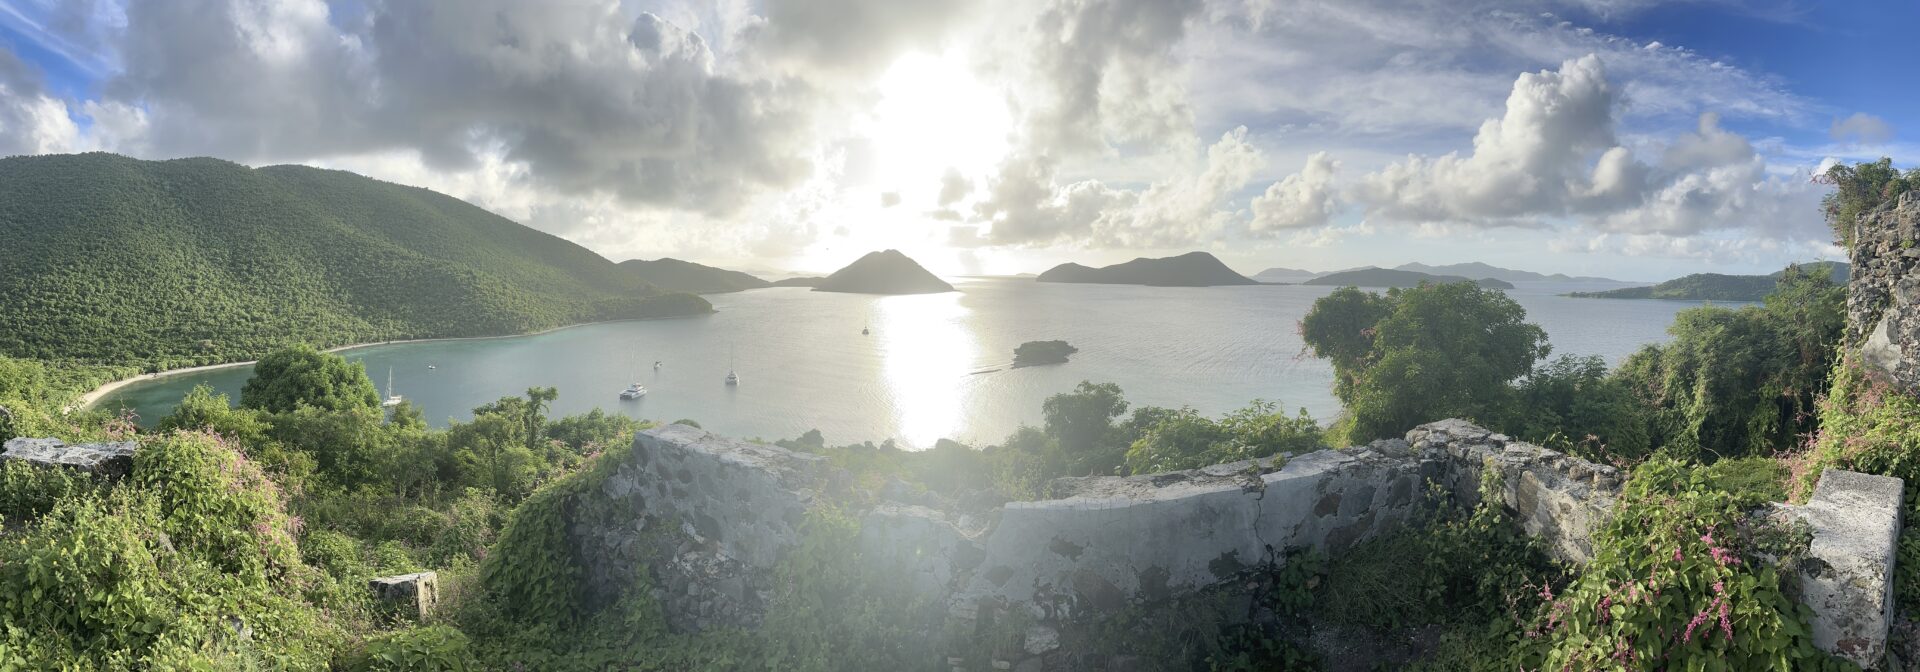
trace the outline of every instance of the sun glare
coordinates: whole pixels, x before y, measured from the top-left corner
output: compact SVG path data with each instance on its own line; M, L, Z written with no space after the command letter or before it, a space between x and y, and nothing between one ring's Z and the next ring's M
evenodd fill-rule
M941 177L951 168L972 179L992 168L1007 152L1011 118L1002 95L979 81L970 70L964 53L948 52L938 56L916 53L902 57L883 75L878 85L881 94L868 135L876 148L878 189L900 194L904 202L917 207L932 207L937 199Z

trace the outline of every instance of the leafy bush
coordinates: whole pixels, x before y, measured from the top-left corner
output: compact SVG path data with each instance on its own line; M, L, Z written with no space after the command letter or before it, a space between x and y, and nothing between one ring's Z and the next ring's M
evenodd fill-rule
M465 633L444 625L417 627L381 635L367 641L362 651L345 662L344 669L350 672L463 672L480 669Z
M1541 593L1547 600L1529 634L1540 638L1542 669L1639 669L1649 667L1721 670L1819 670L1838 663L1815 647L1806 620L1809 611L1783 593L1778 567L1757 557L1764 553L1792 559L1799 549L1791 533L1754 522L1745 512L1763 498L1721 489L1705 470L1658 457L1635 468L1606 526L1596 535L1593 559L1563 594Z
M1518 384L1514 402L1502 415L1497 424L1502 431L1543 446L1601 462L1636 461L1648 455L1653 447L1643 405L1623 381L1609 376L1603 358L1563 356L1534 370Z
M94 479L76 470L35 466L19 460L0 460L0 525L15 524L37 518L50 510L58 501L95 489L99 485Z
M1404 529L1362 544L1329 561L1327 578L1313 601L1317 615L1328 620L1385 629L1424 625L1499 620L1517 606L1534 600L1525 587L1557 584L1562 579L1535 540L1519 532L1510 516L1503 510L1501 474L1490 467L1482 471L1478 503L1469 510L1453 505L1451 494L1435 486L1427 494L1434 513L1423 519L1413 521Z
M1669 331L1673 338L1668 344L1647 347L1624 362L1618 374L1651 409L1651 437L1672 456L1709 458L1767 454L1795 446L1800 436L1813 430L1815 397L1827 388L1834 357L1843 331L1845 290L1823 273L1808 274L1789 267L1763 305L1732 310L1718 307L1695 308L1679 313Z
M261 582L281 578L301 563L294 537L299 525L286 513L278 485L236 447L214 434L179 432L146 442L136 454L129 484L151 493L162 515L161 528L181 552L195 556L246 582Z
M1277 403L1256 401L1247 407L1229 414L1216 423L1187 408L1162 416L1144 431L1127 452L1125 466L1130 473L1139 474L1198 468L1203 466L1271 456L1282 453L1303 453L1321 448L1321 429L1303 408L1293 418L1277 411Z
M1903 175L1899 169L1893 167L1891 158L1883 158L1878 161L1834 165L1821 177L1836 188L1823 197L1822 204L1824 213L1837 241L1844 246L1851 246L1853 239L1853 228L1860 215L1873 211L1882 204L1896 199L1900 194L1920 188L1920 169L1911 170Z

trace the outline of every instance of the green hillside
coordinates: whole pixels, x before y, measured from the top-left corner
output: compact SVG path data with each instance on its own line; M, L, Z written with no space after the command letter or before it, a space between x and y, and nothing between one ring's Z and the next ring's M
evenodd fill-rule
M732 292L773 286L769 282L748 274L670 258L662 258L655 260L628 260L619 263L619 267L643 281L666 291L686 292L699 294Z
M291 340L326 346L394 339L511 334L587 321L703 313L711 306L696 296L662 294L586 248L531 229L449 196L341 172L290 165L255 169L207 157L156 162L96 154L0 158L0 239L6 240L6 264L0 267L0 354L83 364L116 364L160 368L250 359Z
M1732 275L1708 273L1692 274L1654 285L1593 292L1576 292L1567 295L1580 298L1651 299L1709 301L1760 301L1774 290L1783 272L1777 272L1767 275ZM1845 286L1848 281L1849 265L1838 262L1813 262L1799 265L1803 271L1816 273L1824 270L1837 285Z

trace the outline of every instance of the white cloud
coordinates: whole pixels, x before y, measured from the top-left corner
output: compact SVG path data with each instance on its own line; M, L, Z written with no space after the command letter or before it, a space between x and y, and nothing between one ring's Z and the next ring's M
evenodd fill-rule
M1843 119L1835 119L1829 130L1830 137L1837 142L1846 142L1875 145L1884 143L1892 139L1894 133L1890 124L1877 116L1857 112Z
M1524 73L1514 83L1502 117L1485 121L1474 138L1471 154L1450 153L1436 158L1413 156L1364 177L1359 192L1370 214L1411 222L1451 221L1514 225L1531 223L1528 218L1560 215L1579 207L1588 194L1604 193L1629 175L1618 153L1600 165L1596 181L1587 157L1616 147L1611 117L1616 95L1598 58L1591 55L1563 63L1559 70Z
M1257 234L1285 230L1322 226L1334 215L1337 205L1332 179L1340 164L1323 151L1310 155L1301 171L1272 184L1263 194L1252 201L1251 230Z

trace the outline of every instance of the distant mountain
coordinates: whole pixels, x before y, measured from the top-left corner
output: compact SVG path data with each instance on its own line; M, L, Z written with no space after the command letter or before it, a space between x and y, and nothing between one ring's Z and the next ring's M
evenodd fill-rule
M1445 284L1459 282L1473 282L1488 289L1514 289L1513 284L1492 278L1473 279L1461 276L1437 275L1419 272L1393 269L1367 268L1358 270L1336 272L1307 281L1303 284L1321 286L1344 286L1398 288L1416 287L1423 283Z
M801 287L810 288L817 287L826 278L815 276L803 276L783 279L771 282L769 286L776 287Z
M338 171L291 165L255 168L212 158L148 161L101 153L0 158L0 237L5 249L0 266L0 355L160 369L252 359L286 343L303 341L324 347L396 339L517 334L587 321L708 313L712 306L698 296L662 293L584 246L526 227L451 196Z
M1584 298L1645 299L1712 301L1760 301L1776 287L1784 270L1766 275L1732 275L1708 273L1692 274L1650 286L1625 288L1598 292L1575 292L1567 296ZM1847 284L1850 269L1848 264L1839 262L1813 262L1799 265L1802 269L1817 272L1824 269L1837 284Z
M663 258L650 261L637 259L620 262L618 266L646 283L667 291L684 292L699 294L724 293L773 286L769 282L745 273L718 268L671 258Z
M1061 264L1039 275L1037 282L1111 284L1193 287L1229 285L1251 285L1259 283L1233 271L1211 254L1197 251L1177 256L1164 258L1139 258L1119 264L1098 268L1092 268L1072 263Z
M1569 276L1561 273L1543 274L1527 271L1502 268L1479 262L1462 263L1432 266L1415 262L1397 266L1397 270L1418 272L1433 275L1447 275L1472 278L1489 278L1512 282L1539 282L1543 281L1564 282L1620 282L1612 279L1587 276Z
M1303 282L1323 274L1307 270L1278 267L1265 269L1254 275L1253 279L1265 282Z
M926 270L919 264L897 250L888 250L870 253L827 277L819 279L811 285L817 291L874 294L922 294L955 291L952 286Z

